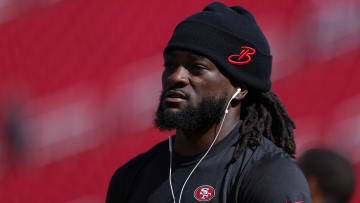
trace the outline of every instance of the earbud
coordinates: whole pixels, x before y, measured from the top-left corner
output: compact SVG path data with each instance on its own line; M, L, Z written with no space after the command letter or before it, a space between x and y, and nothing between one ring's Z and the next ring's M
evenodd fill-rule
M228 112L228 109L232 100L235 99L236 96L241 92L241 88L240 87L236 89L238 90L233 94L233 95L229 101L227 107L226 105L225 114L229 113Z
M235 92L230 100L231 101L241 92L241 88L240 87L236 89L238 90Z

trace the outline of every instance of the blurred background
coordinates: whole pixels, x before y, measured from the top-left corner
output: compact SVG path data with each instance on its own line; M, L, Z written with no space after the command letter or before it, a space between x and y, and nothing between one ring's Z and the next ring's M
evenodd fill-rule
M0 0L0 202L59 203L97 203L104 202L108 183L114 171L129 159L146 150L159 141L169 136L153 128L153 120L161 88L160 77L162 69L162 52L176 24L185 17L200 10L211 1L176 0L172 1L70 0ZM232 1L223 1L228 5L242 5L253 13L268 38L274 58L273 69L273 91L279 95L297 125L296 136L298 156L308 149L319 147L328 148L346 155L359 173L360 168L360 0L320 0ZM351 203L360 202L360 191L359 186Z

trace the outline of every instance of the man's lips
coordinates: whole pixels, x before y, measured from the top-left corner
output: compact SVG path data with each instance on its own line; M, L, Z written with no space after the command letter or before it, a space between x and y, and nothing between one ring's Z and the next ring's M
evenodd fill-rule
M173 103L177 103L185 101L185 99L179 98L174 98L168 97L164 100L167 102Z
M172 90L168 91L165 95L165 101L168 102L174 102L174 103L178 102L182 102L187 99L187 97L183 92L174 90Z

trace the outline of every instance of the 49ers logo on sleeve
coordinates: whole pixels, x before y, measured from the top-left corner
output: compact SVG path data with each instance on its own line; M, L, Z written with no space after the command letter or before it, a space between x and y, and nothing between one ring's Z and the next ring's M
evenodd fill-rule
M201 201L209 201L215 197L215 190L212 186L208 185L201 185L203 186L199 186L194 192L194 196L196 200Z
M242 46L242 51L238 54L234 54L229 56L228 59L229 63L239 66L244 65L250 63L252 59L251 56L255 54L256 53L255 49L246 46Z

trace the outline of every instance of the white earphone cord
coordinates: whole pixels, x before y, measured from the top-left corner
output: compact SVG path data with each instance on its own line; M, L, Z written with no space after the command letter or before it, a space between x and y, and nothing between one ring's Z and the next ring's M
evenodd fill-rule
M213 141L208 149L201 159L198 162L192 170L186 179L181 189L181 190L178 203L181 203L182 194L185 187L185 186L193 173L202 161L207 155L215 143L219 135L223 125L225 119L228 112L228 107L229 107L231 102L237 95L241 90L241 88L238 88L228 103L226 107L224 115L220 125L220 127ZM169 142L170 160L169 181L171 191L174 202L175 203L176 203L176 201L172 185L171 177L172 173L172 147L171 134L169 137Z

